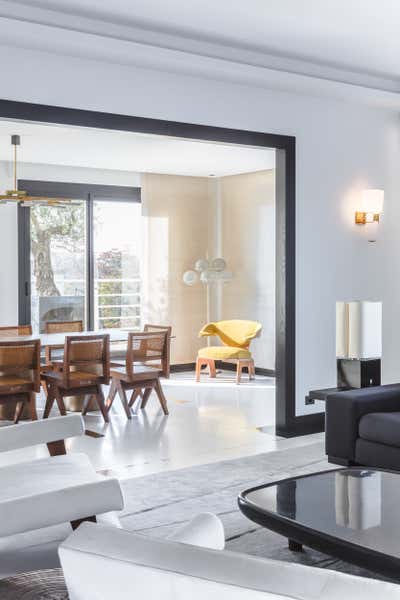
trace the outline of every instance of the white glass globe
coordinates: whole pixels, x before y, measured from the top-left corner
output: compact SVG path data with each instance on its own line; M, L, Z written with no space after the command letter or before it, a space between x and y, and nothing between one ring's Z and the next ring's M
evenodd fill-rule
M195 264L195 269L197 272L201 272L207 270L209 267L209 261L206 259L198 259Z
M207 271L203 271L200 275L200 281L204 284L210 284L217 280L218 276L218 273L214 271L210 270L205 270Z
M189 286L192 286L196 284L198 280L198 275L195 271L191 270L187 270L183 275L183 279L182 277L184 283Z
M216 258L212 260L212 265L211 265L214 270L220 272L220 271L224 271L225 268L226 270L226 263L225 259L221 258Z

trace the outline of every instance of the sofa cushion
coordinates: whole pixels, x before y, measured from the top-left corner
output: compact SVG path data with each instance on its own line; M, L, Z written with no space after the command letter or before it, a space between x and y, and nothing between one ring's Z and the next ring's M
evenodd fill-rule
M376 413L370 413L362 417L359 423L359 435L362 439L391 446L400 447L400 412L378 412Z

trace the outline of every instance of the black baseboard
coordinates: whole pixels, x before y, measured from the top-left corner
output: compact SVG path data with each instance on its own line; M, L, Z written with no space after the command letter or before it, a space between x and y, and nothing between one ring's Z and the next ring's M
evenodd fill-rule
M236 364L222 361L216 361L216 368L231 371L236 371ZM258 375L270 377L275 377L275 371L273 370L256 367L255 370L256 375Z
M194 371L196 366L194 362L192 363L174 364L170 365L170 371L173 373L181 372Z
M275 370L257 367L255 369L256 376L257 375L269 377L275 377L276 375L276 374Z
M314 414L298 416L293 419L288 427L284 428L278 427L276 429L276 435L288 438L322 432L325 430L325 413L314 413Z

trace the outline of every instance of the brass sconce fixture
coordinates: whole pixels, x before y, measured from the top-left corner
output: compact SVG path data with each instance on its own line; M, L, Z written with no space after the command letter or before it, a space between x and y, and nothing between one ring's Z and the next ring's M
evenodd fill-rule
M365 189L362 193L360 208L355 214L355 223L358 225L363 225L375 222L379 224L380 216L383 212L384 194L384 190L378 189Z

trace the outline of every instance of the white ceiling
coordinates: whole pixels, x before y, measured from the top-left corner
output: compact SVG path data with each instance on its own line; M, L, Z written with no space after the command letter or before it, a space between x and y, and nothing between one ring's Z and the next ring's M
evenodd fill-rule
M18 152L19 161L23 162L140 172L150 172L197 176L222 176L274 168L275 162L275 152L270 149L262 149L193 141L157 136L82 128L4 121L0 120L0 160L11 160L12 152L10 136L15 133L21 135L21 145Z
M281 66L288 68L287 58L299 62L291 64L294 71L315 73L316 66L339 70L335 75L336 80L340 80L340 70L347 81L351 72L388 80L375 82L375 86L388 89L400 83L400 2L396 0L173 0L85 0L14 0L13 5L51 9L61 16L58 23L67 25L67 16L76 15L100 21L138 29L149 34L157 32L161 44L168 44L161 36L167 34L183 40L189 46L191 41L217 43L228 48L251 50L281 60ZM34 20L27 8L24 18ZM326 77L334 76L333 70ZM70 20L67 27L73 27ZM174 44L170 38L169 47ZM279 61L274 64L279 69ZM41 22L45 22L44 13Z

